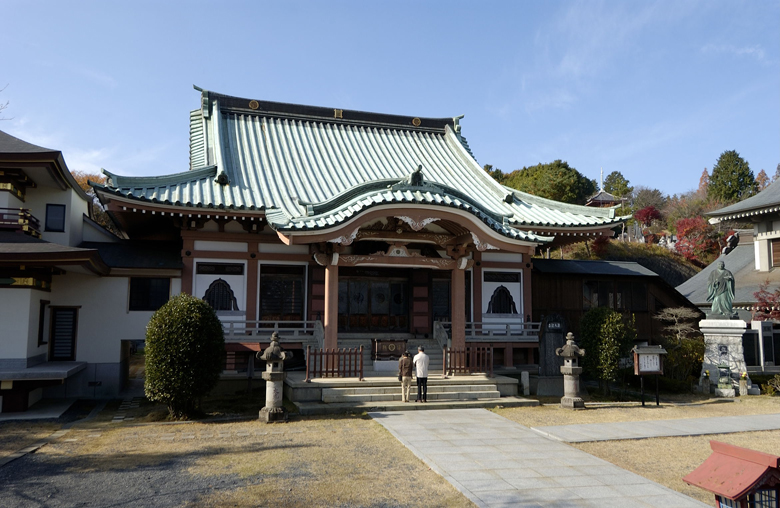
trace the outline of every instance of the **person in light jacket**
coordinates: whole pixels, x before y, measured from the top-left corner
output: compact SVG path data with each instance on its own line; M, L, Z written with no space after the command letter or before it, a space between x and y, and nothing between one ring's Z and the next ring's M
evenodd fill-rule
M425 354L423 346L418 346L418 354L414 356L413 363L415 368L417 379L417 386L418 390L416 402L427 402L427 381L428 375L429 357Z
M409 402L409 397L413 372L413 365L411 356L408 351L404 351L402 356L399 360L399 378L402 382L402 402Z

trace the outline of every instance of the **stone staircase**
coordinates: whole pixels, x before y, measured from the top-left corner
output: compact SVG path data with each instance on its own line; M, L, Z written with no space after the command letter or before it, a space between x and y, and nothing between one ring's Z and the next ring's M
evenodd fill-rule
M412 357L417 354L417 347L421 345L425 348L425 353L430 357L429 369L429 373L434 374L441 374L443 366L443 353L436 340L430 338L426 339L415 339L411 337L408 339L407 348ZM364 348L363 352L364 372L374 372L373 363L371 359L371 338L343 338L339 337L339 348L357 348L362 345ZM398 371L389 371L387 375L392 375Z
M352 402L350 403L402 401L400 384L396 383L392 386L374 386L362 388L323 388L322 393L322 403L333 403ZM429 384L427 397L429 401L457 401L491 399L499 399L501 394L495 385L443 385ZM414 382L410 394L410 399L414 400L417 393L417 388Z

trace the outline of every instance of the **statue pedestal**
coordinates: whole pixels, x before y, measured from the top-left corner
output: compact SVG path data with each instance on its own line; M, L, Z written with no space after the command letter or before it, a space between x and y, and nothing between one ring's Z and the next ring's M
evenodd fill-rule
M717 397L721 397L732 398L736 396L736 393L734 389L727 389L716 387L714 389L714 393Z
M729 367L732 379L732 389L722 388L715 388L714 392L717 396L734 397L734 387L738 385L738 380L741 373L747 370L744 357L743 342L743 335L747 328L747 322L737 319L732 320L724 319L706 319L699 322L700 330L704 334L705 346L704 359L702 365L702 376L707 369L713 379L718 379L719 366L725 365Z

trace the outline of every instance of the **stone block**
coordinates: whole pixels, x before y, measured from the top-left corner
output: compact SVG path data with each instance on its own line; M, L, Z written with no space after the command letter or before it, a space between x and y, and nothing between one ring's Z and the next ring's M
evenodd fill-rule
M720 397L735 397L736 392L733 388L729 389L723 388L714 387L714 392L715 396Z
M530 394L530 375L528 371L525 371L521 372L521 381L523 388L523 395L525 396L529 396Z

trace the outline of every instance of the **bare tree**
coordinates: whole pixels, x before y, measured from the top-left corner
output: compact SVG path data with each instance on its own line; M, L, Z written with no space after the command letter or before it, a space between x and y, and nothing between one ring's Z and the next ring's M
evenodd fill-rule
M667 338L672 339L679 345L686 339L697 338L701 334L693 324L701 318L701 313L686 307L676 307L672 308L665 308L657 314L654 318L664 323L664 329Z
M10 102L11 101L7 100L4 102L0 102L0 120L10 120L13 118L5 118L2 116L2 112L6 109L8 108ZM0 93L2 93L8 86L8 84L1 89L0 88Z

